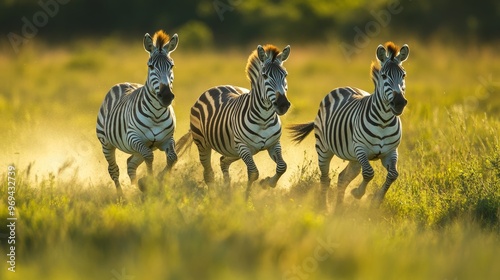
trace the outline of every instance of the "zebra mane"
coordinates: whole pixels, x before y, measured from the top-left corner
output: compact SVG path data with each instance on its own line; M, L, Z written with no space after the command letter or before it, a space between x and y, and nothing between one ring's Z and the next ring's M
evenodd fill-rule
M389 56L389 59L394 59L399 52L400 48L392 42L390 41L385 43L385 47Z
M370 71L370 75L375 87L376 88L378 84L378 80L379 74L381 67L380 63L377 59L377 61L372 61ZM398 54L400 50L400 49L397 45L390 41L389 41L384 44L384 46L388 55L388 60L393 60Z
M374 84L376 90L378 84L378 80L379 74L381 67L378 61L376 62L372 62L371 65L370 76Z
M166 34L163 30L159 30L154 34L153 39L154 45L155 45L157 49L161 49L165 44L169 42L170 38L168 34Z
M250 80L250 71L260 69L260 61L258 55L257 50L254 50L249 56L245 71L248 79ZM270 44L266 44L268 45L263 46L265 52L268 57L270 57L270 62L274 62L277 56L280 52L280 50L275 46Z

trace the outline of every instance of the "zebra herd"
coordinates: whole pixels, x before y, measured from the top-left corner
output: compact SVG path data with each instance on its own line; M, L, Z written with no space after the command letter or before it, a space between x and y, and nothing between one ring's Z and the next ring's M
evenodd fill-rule
M398 178L397 163L397 151L401 138L401 122L399 117L407 103L405 96L405 71L401 64L409 57L409 46L399 48L390 41L384 45L379 45L376 51L377 62L371 64L371 73L375 88L374 94L352 87L335 88L321 101L316 118L312 123L289 125L293 141L299 143L314 129L319 168L321 173L321 196L320 203L326 205L326 193L330 186L330 162L334 155L349 162L347 166L338 176L338 187L337 204L342 204L346 187L361 171L363 178L362 183L350 193L358 199L364 195L367 184L375 175L369 161L380 159L388 173L384 185L376 192L373 202L377 205L381 203L389 187ZM290 45L281 50L272 45L259 46L249 56L245 72L250 82L250 89L227 85L210 88L197 99L190 112L190 130L177 141L177 150L184 151L193 143L197 146L205 183L210 185L214 180L214 174L211 164L212 149L221 154L220 165L225 185L230 185L229 166L241 158L247 166L248 180L246 194L248 198L252 184L259 178L259 172L252 156L265 149L276 164L276 175L261 180L260 184L275 187L279 179L286 171L287 165L283 159L280 140L283 131L279 116L285 114L291 105L287 97L287 72L283 66L290 54ZM144 38L144 48L149 54L147 79L145 85L126 83L114 85L105 97L98 114L96 132L108 165L108 171L115 184L119 197L123 194L119 181L119 169L115 159L116 148L131 155L127 161L127 172L132 182L136 183L136 168L146 161L148 176L152 176L153 150L158 149L166 152L167 164L158 176L161 180L177 160L174 137L175 115L171 104L174 98L172 90L174 77L173 70L174 62L170 55L176 49L178 42L177 33L171 37L160 30L152 37L147 33ZM143 177L138 183L140 190L145 191L147 185Z

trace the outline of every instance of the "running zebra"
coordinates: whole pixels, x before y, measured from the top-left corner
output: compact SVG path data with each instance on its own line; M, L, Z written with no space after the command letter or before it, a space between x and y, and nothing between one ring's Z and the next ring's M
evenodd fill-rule
M338 185L337 206L343 202L345 189L352 180L362 171L363 180L359 187L354 189L350 192L355 198L359 199L364 195L367 184L374 178L374 170L368 161L380 159L388 172L385 182L381 189L377 191L373 199L374 205L378 206L382 201L389 187L398 178L397 164L398 154L397 149L400 143L402 130L400 117L406 105L405 92L405 71L401 64L408 58L409 48L406 44L400 49L391 42L387 42L385 46L379 45L376 51L376 56L379 63L372 63L371 68L372 79L375 85L375 91L372 95L360 89L349 87L337 88L330 92L321 102L317 116L314 122L289 126L293 140L299 144L314 128L316 141L316 148L321 176L321 204L326 207L326 194L330 184L329 170L331 158L335 155L349 162L346 168L339 174Z
M253 159L253 155L266 149L270 156L277 165L276 174L261 181L261 183L275 188L279 178L283 175L286 170L287 166L282 157L280 140L281 132L281 124L279 116L285 114L290 107L290 103L287 98L287 73L283 66L283 62L287 60L290 52L290 46L285 47L281 53L274 45L267 45L263 47L259 45L255 51L249 56L246 68L246 73L251 85L250 90L235 86L227 85L210 88L200 96L191 109L190 120L190 130L178 143L179 151L184 150L194 141L198 148L200 161L204 168L204 179L207 184L213 183L214 175L211 164L211 155L212 149L221 154L220 162L225 184L230 185L229 167L235 161L241 158L246 163L248 174L248 181L246 193L248 199L251 184L259 178L259 172Z
M171 38L161 30L154 34L153 39L149 34L145 34L144 41L144 47L150 56L148 62L148 75L145 85L130 83L124 83L113 86L105 97L98 114L96 130L98 138L102 145L102 151L109 165L108 170L111 177L115 184L118 194L123 195L119 181L119 168L115 159L115 148L132 155L127 159L127 171L133 185L136 181L136 169L144 161L146 162L148 175L152 175L153 150L158 149L166 152L167 162L165 169L159 174L160 179L173 165L177 159L173 137L175 126L175 116L171 104L174 98L172 90L174 77L173 70L174 63L169 54L176 49L178 42L178 37L176 33ZM144 187L140 179L139 184L140 189L144 191Z

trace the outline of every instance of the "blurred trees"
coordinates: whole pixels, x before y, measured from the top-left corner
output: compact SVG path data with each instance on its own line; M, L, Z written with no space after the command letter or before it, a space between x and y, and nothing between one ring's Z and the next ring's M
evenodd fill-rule
M333 37L352 38L356 35L356 27L362 29L368 26L370 22L376 22L383 31L398 34L418 35L424 38L441 35L480 41L498 39L500 34L500 1L494 0L475 1L471 0L352 0L272 0L268 1L250 0L185 0L169 1L151 0L147 1L113 0L0 0L0 28L3 40L28 38L38 34L54 39L61 39L82 36L105 36L109 35L136 36L161 28L170 33L184 31L188 37L188 42L194 46L214 43L219 45L241 43L277 37L282 40L297 41L311 40L318 41ZM387 12L390 5L398 8L398 13ZM378 31L371 27L373 32Z

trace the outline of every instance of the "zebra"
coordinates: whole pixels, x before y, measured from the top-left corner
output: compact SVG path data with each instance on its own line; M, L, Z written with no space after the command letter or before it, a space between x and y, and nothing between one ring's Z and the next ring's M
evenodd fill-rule
M346 168L339 174L337 189L337 207L342 204L346 187L362 170L363 182L350 193L359 200L364 195L367 184L374 178L374 171L369 161L380 159L388 173L384 184L375 194L372 201L372 206L379 206L390 186L398 177L397 165L398 153L397 149L400 143L402 134L402 127L400 117L407 103L405 96L405 80L406 72L401 64L409 57L409 48L406 44L400 48L390 41L383 45L378 45L376 52L377 63L373 62L371 66L371 76L375 86L375 92L370 94L358 88L348 87L337 88L327 94L320 104L318 112L314 122L292 125L287 128L291 130L292 141L299 143L314 129L316 142L315 146L318 156L318 163L321 175L320 179L321 183L320 205L326 207L327 203L326 194L330 184L329 169L331 160L334 155L349 162Z
M249 56L246 68L246 73L251 85L250 89L229 85L217 86L209 89L203 93L191 108L190 117L190 131L178 141L179 152L184 150L194 142L198 148L199 158L204 169L203 176L206 183L210 185L214 179L214 174L211 164L211 155L212 149L221 154L220 163L225 185L230 186L229 168L232 163L241 158L247 166L248 178L246 195L248 199L252 183L258 179L259 172L252 156L262 150L267 150L270 156L277 165L275 175L261 180L263 186L275 187L279 179L288 168L282 157L280 139L282 130L279 116L285 114L291 105L287 97L287 72L283 67L283 63L288 59L290 52L290 45L286 46L281 53L275 45L258 46Z
M176 122L174 111L171 105L174 98L173 87L174 74L173 72L174 62L170 55L176 48L178 44L178 35L174 34L171 38L164 31L158 30L153 37L146 33L143 40L144 48L149 54L147 79L145 85L133 83L123 83L114 85L106 95L98 113L96 129L97 137L101 144L103 153L109 165L108 171L116 187L119 196L123 195L119 180L119 168L115 159L116 148L131 155L127 160L127 172L133 185L136 183L136 169L142 162L146 162L148 175L152 175L153 150L158 149L166 152L167 164L163 171L159 173L159 178L163 178L164 174L171 169L177 158L173 136ZM138 184L141 191L145 191L145 187L141 179Z

